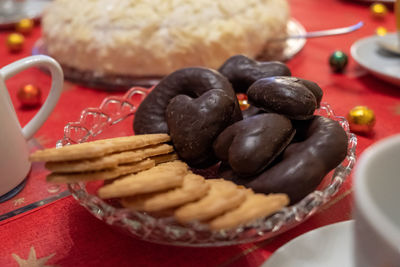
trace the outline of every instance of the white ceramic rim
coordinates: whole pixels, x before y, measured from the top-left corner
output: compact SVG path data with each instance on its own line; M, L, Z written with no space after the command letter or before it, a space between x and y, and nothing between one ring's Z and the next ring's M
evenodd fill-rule
M345 257L334 257L338 249L348 251L352 254L352 250L354 220L346 220L335 223L326 225L306 232L296 237L277 249L260 267L274 267L281 266L288 267L284 264L290 263L290 266L295 266L293 261L285 261L285 257L296 249L300 250L305 249L305 254L310 254L307 250L307 246L303 247L301 246L308 244L312 241L314 246L313 250L320 250L325 247L322 243L320 248L318 245L323 242L328 242L329 246L336 251L331 253L328 258L324 258L321 254L314 257L310 258L308 262L303 264L301 263L296 267L303 266L307 266L315 261L315 259L329 261L330 264L334 263L337 266L352 266L350 262L348 262L349 258ZM332 232L341 237L339 241L343 243L340 249L337 245L338 241L332 243L332 240L325 236L332 237Z
M398 86L400 85L400 79L399 77L386 72L382 71L382 69L376 68L372 63L370 64L366 62L364 58L360 55L359 56L359 51L360 47L364 46L364 45L377 40L382 37L375 35L371 35L358 40L351 45L350 52L352 57L361 67L369 72L378 78ZM385 36L393 35L395 33L389 33ZM373 51L370 52L373 53Z
M388 149L394 146L400 146L400 134L398 134L379 141L364 151L359 160L358 164L355 169L354 175L355 179L354 185L355 195L355 205L360 214L375 231L396 250L400 250L400 229L395 224L390 221L373 200L368 192L369 191L365 181L368 169L368 165L376 160L377 157Z

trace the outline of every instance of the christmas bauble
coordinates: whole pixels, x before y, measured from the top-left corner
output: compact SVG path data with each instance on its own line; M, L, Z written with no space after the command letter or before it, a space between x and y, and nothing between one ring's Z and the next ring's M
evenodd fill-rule
M333 72L341 72L344 70L348 63L348 56L343 52L338 50L334 52L330 55L329 62L331 68Z
M29 108L39 106L41 103L41 92L40 88L36 87L36 86L31 84L27 84L19 89L17 93L17 97L20 102L22 107L26 107Z
M21 34L17 33L13 33L9 35L8 36L6 42L8 49L11 52L18 52L22 50L24 42L24 36Z
M375 124L376 118L375 120L375 115L373 110L365 106L356 106L350 110L347 116L347 119L349 123L351 131L359 133L363 133L366 134L371 133Z
M34 21L31 19L26 18L21 20L15 26L17 32L21 33L22 34L27 34L31 33L32 30L34 26Z

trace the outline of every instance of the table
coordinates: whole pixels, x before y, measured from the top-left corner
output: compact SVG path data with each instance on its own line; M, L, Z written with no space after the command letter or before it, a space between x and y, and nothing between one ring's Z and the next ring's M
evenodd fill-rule
M57 195L66 188L61 188L55 196L59 199L8 219L0 221L0 266L33 266L33 262L44 265L71 266L223 266L258 266L263 262L278 248L299 235L321 226L350 219L353 199L351 176L332 200L306 222L274 238L260 242L236 246L215 248L188 248L164 246L148 243L133 239L118 232L92 216L70 196ZM317 82L324 90L324 101L329 102L338 115L345 116L350 109L357 105L365 105L374 110L377 120L374 133L366 136L358 136L357 157L369 146L380 139L400 132L400 124L396 123L400 118L400 88L382 81L369 74L358 66L349 55L349 63L345 72L341 74L332 73L327 60L334 50L339 49L350 55L350 45L360 38L374 34L377 26L384 26L389 32L395 30L395 20L392 9L382 20L373 19L369 10L369 5L360 2L332 0L289 0L294 18L301 22L308 31L347 26L363 20L366 25L355 33L339 36L310 39L302 51L287 63L293 75ZM84 87L66 81L62 95L53 113L38 132L29 144L39 147L53 147L63 133L63 128L66 123L77 119L84 108L98 106L107 95L119 95L123 92L107 92ZM47 75L36 69L31 69L9 80L7 86L22 126L36 113L36 109L29 110L20 108L16 95L18 88L26 83L32 83L40 87L46 96L51 81ZM36 26L32 34L26 38L25 48L21 53L10 54L4 45L0 46L0 67L30 54L32 46L41 36L40 26ZM42 164L34 165L25 190L31 190L29 180L44 180L44 170ZM17 196L9 202L16 206L27 204ZM4 44L6 37L11 31L0 31L0 43Z

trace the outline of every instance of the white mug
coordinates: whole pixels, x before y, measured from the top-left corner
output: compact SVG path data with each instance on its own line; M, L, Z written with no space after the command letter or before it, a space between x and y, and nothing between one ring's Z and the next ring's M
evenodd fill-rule
M371 266L394 267L400 266L400 155L400 135L396 135L378 142L365 150L356 166L354 175L355 183L355 198L354 219L355 217L354 238L355 266L369 267Z
M12 63L0 69L0 163L0 198L6 194L20 184L29 173L31 165L28 159L29 155L27 140L31 138L41 126L54 108L60 96L63 85L63 73L59 64L53 59L47 56L39 55L25 58ZM5 80L22 71L31 67L42 67L48 70L51 74L52 80L51 89L46 100L36 115L22 129L19 122L5 84Z

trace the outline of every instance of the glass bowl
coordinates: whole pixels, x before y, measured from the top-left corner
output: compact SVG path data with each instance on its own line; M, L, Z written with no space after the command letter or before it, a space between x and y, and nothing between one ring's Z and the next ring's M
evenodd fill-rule
M245 225L229 230L211 231L204 225L200 223L193 223L189 225L181 225L175 221L173 217L158 217L142 212L133 211L121 207L117 201L101 200L96 194L97 190L103 183L102 181L70 184L69 189L74 197L92 214L99 219L139 239L156 243L183 246L218 246L233 245L264 240L279 234L303 222L317 211L335 195L345 180L349 175L355 163L355 151L357 143L357 139L355 135L349 132L349 125L345 118L336 116L327 103L322 103L316 114L330 118L339 122L346 132L349 139L348 153L344 161L327 175L316 190L294 205L284 208L271 216L259 219ZM133 116L138 106L150 90L138 87L133 87L123 97L107 97L98 108L88 108L82 111L79 121L69 123L65 126L63 138L56 143L58 147L75 143L80 143L93 140L121 136L132 135L133 131L132 126Z

